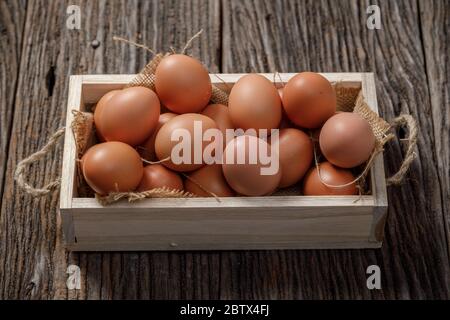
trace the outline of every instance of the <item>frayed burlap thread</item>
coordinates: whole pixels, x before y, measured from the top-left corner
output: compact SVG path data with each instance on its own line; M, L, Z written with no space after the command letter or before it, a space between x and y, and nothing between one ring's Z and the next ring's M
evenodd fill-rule
M129 202L133 202L148 198L189 198L196 197L190 193L183 190L175 190L164 187L162 188L155 188L147 191L141 192L118 192L110 193L106 196L102 196L97 194L95 196L99 203L105 206L116 202L123 199L127 199Z

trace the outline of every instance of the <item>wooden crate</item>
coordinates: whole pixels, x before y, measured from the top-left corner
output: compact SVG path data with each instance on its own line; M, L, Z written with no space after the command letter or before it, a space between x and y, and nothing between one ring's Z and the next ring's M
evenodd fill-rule
M159 199L148 199L133 203L124 201L105 207L101 206L94 198L78 198L76 190L76 158L75 141L71 130L66 129L60 201L60 211L67 250L80 251L168 250L204 250L350 248L379 248L382 243L387 206L385 178L382 154L378 155L370 172L371 195L360 196L286 196L221 198L220 202L213 198ZM86 107L95 103L108 91L124 87L135 75L79 75L70 77L67 117L67 128L73 120L72 109L84 111ZM341 81L344 85L361 87L365 98L371 108L378 113L373 73L324 73L325 77L331 82ZM224 88L232 86L243 74L221 74L219 78L211 74L212 82ZM288 73L277 76L275 80L286 82L295 74ZM274 74L262 74L270 80L274 80Z

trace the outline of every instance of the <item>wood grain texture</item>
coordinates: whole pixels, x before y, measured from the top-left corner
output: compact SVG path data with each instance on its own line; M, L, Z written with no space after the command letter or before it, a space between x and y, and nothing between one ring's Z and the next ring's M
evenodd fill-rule
M388 120L403 112L410 113L418 120L421 132L418 144L418 159L401 187L388 189L389 211L385 242L381 250L342 251L252 252L230 254L222 259L222 275L221 298L408 298L447 298L449 294L449 260L444 229L443 186L438 178L441 172L436 164L433 146L435 141L424 53L421 45L419 12L416 1L379 1L383 29L371 31L366 26L368 1L331 1L232 1L223 2L224 23L223 28L223 72L260 72L264 71L295 72L306 70L328 72L372 71L376 74L378 99L381 113ZM370 291L365 287L366 269L371 264L379 264L383 275L383 290ZM388 172L394 173L402 160L402 148L396 140L386 147L385 163ZM292 268L289 273L275 271L288 267ZM234 279L239 279L238 284L228 285Z
M429 1L419 0L422 34L431 104L431 112L433 121L434 149L434 159L437 165L439 174L438 176L442 189L443 208L445 213L447 237L448 244L450 249L450 135L450 37L450 1L438 0Z
M0 56L2 57L0 60L0 150L0 200L3 193L4 176L6 165L14 106L15 92L19 71L20 57L22 45L23 27L25 20L26 4L24 0L6 0L0 2Z
M439 131L447 129L448 121L435 125L447 108L434 103L427 86L433 73L430 61L434 55L449 50L442 44L431 51L424 50L420 35L448 32L434 30L449 16L442 17L445 0L434 2L437 6L432 13L420 11L417 1L381 1L382 30L370 31L365 26L367 1L287 1L202 1L110 1L28 0L27 9L14 113L0 220L0 298L47 299L149 299L288 298L368 298L449 298L449 262L443 224L447 190L444 179L448 166L444 160L435 161L446 145ZM61 246L60 222L57 218L58 196L35 200L16 189L11 176L17 161L42 147L51 133L64 124L69 74L88 73L136 73L151 56L143 51L111 41L112 34L144 42L158 50L173 46L179 49L200 27L205 29L201 42L195 41L191 52L202 60L212 72L285 71L376 71L380 110L388 120L401 112L409 112L418 118L421 130L417 160L410 175L402 187L389 190L390 207L385 243L381 250L266 251L227 252L97 253L67 254ZM58 148L55 154L35 166L29 175L31 183L41 185L60 175L62 149ZM74 32L65 28L65 10L68 4L81 4L82 29ZM366 267L378 263L382 272L382 290L366 290ZM387 171L395 172L403 153L400 145L395 141L387 147L385 160ZM81 267L81 290L66 290L66 268L70 263ZM435 15L427 30L421 22L427 15ZM96 50L90 44L94 38L101 42Z

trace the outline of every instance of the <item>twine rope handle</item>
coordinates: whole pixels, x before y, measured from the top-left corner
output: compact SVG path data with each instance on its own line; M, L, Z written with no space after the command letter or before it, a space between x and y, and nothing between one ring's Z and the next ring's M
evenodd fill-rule
M42 148L28 157L20 161L17 165L14 175L14 180L17 182L18 186L34 197L38 197L46 195L56 188L60 185L60 178L57 179L47 184L41 188L38 188L30 185L25 179L25 170L32 164L38 161L44 157L52 151L57 144L60 137L66 132L64 127L57 130L50 138L46 145Z
M407 173L410 166L414 160L417 156L417 153L415 151L417 143L418 131L416 120L410 115L406 114L402 114L396 118L391 122L392 128L406 127L409 133L408 138L404 140L407 141L407 150L403 161L398 171L393 175L387 179L387 186L395 185L399 185L402 181Z

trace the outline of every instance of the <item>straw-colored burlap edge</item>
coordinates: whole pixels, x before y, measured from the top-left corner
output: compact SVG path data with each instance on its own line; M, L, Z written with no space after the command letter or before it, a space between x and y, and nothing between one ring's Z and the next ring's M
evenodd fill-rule
M147 191L141 192L117 192L111 193L105 196L97 194L95 196L99 203L103 205L107 205L118 201L122 199L126 199L130 202L133 202L147 198L191 198L196 196L191 193L187 192L183 190L177 190L164 187L160 188L155 188Z

